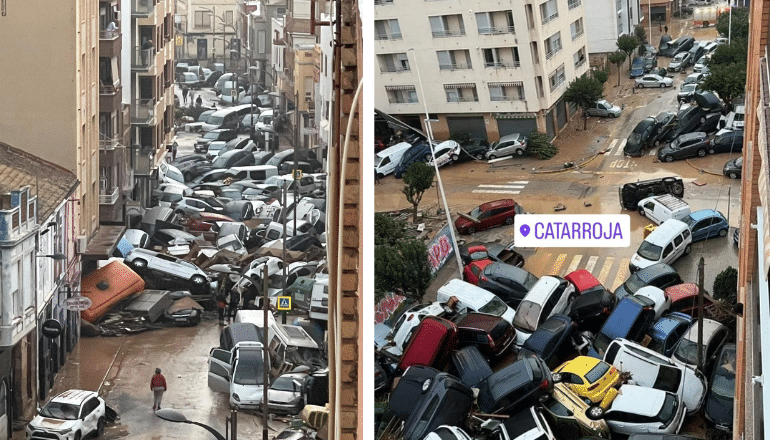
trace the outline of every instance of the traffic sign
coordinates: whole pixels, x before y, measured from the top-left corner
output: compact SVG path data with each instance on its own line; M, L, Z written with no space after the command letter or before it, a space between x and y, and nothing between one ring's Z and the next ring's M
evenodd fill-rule
M290 311L291 309L291 297L289 296L282 296L278 297L278 304L277 309L280 310L285 310Z
M177 35L175 35L175 42L176 46L183 46L183 35L179 34Z
M92 301L87 297L78 296L69 298L64 302L65 309L72 311L81 311L89 309L92 305Z
M301 179L303 174L302 171L303 170L296 169L294 170L293 171L293 179L295 180L299 180Z

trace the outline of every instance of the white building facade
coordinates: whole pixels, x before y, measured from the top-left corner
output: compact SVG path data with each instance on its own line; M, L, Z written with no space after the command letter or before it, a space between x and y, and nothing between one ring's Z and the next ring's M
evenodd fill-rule
M634 35L634 28L643 20L639 0L585 0L585 23L591 31L587 34L588 42L588 49L590 54L607 53L618 50L616 42L621 35Z
M415 126L424 126L424 98L432 121L431 128L436 139L443 139L460 132L492 142L505 135L517 132L527 134L535 130L554 136L575 112L562 98L569 82L588 72L583 0L552 0L536 3L513 2L504 4L489 0L440 0L416 2L408 0L375 0L375 34L376 74L375 107Z

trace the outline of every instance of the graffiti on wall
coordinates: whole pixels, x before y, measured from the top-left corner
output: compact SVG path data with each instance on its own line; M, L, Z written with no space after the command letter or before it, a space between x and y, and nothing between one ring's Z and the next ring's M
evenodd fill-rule
M451 238L451 234L449 229L450 225L445 225L430 242L427 247L428 255L428 262L431 269L431 273L434 274L443 267L446 262L452 255L454 250Z
M375 323L381 323L388 319L403 301L404 301L405 297L391 292L386 294L386 295L375 307Z

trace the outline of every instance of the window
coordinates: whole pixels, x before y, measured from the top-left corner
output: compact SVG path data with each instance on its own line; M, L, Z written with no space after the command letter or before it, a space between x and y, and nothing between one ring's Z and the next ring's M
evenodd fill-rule
M483 53L485 62L485 67L490 68L511 68L520 66L520 61L517 47L511 48L495 48L483 49Z
M550 60L553 56L560 52L562 48L560 36L560 32L557 32L548 39L544 41L544 43L546 54L546 59Z
M574 66L577 68L581 66L585 63L586 58L585 53L585 49L584 47L574 54L573 55Z
M556 0L550 0L540 5L540 10L542 18L542 24L546 24L558 17L558 12L557 7Z
M565 74L564 65L561 65L549 75L550 90L552 92L565 82L566 79Z
M672 243L669 243L664 250L662 257L663 255L663 258L669 257L667 256L672 252L674 247Z
M207 28L211 27L211 13L207 11L195 11L194 16L194 28Z
M396 54L386 54L378 56L381 72L385 73L390 72L390 73L408 71L410 70L408 58L406 53L398 53Z
M391 19L387 20L375 20L375 40L392 40L401 39L402 37L399 25L397 19Z
M571 23L570 27L572 38L573 41L583 35L584 31L582 22L582 18L581 18L572 23Z
M478 33L483 35L507 33L514 33L515 29L514 28L512 11L506 10L507 11L484 12L476 13L476 17Z
M568 2L568 6L570 10L580 6L581 4L581 0L569 0Z
M228 25L233 25L233 11L225 11L225 24Z
M386 86L386 89L390 103L417 103L418 101L416 91L414 86Z
M465 35L464 23L461 15L457 14L458 15L430 16L429 20L433 37L444 37L461 36Z
M675 246L679 247L678 246L683 242L683 239L681 235L677 235L679 236L675 237L674 242Z
M461 84L445 84L444 86L446 94L447 102L477 102L478 98L475 84L469 83L463 83Z
M471 69L472 67L469 50L447 50L445 51L437 51L437 55L439 63L440 70L450 70Z
M512 82L510 83L491 83L488 85L490 94L490 101L507 101L524 100L524 94L523 83L519 82Z

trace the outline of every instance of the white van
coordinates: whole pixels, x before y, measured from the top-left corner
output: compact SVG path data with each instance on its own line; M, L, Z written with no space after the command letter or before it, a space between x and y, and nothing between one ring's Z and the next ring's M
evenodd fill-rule
M269 342L267 346L270 352L272 373L281 374L307 362L317 364L322 359L322 354L318 345L302 327L293 325L282 325L277 323L272 312L268 311L268 336ZM260 338L264 338L264 310L239 310L236 314L235 323L244 322L253 323L258 329Z
M255 165L251 166L244 166L232 167L225 173L224 178L231 177L236 181L245 180L250 180L263 181L272 176L278 175L277 167L269 165Z
M437 301L441 303L446 303L450 297L455 296L459 301L456 309L459 314L466 313L470 310L471 311L489 314L501 317L513 325L516 312L493 293L467 282L457 279L452 279L438 289L437 296Z
M311 302L309 314L309 318L312 319L324 321L328 321L328 290L329 278L327 274L318 274L316 276L311 295Z
M380 178L392 173L400 162L403 155L412 145L406 142L403 142L387 148L381 151L376 154L374 163L375 171Z
M221 128L235 128L243 116L251 111L251 106L247 104L219 110L211 114L201 128L204 131L209 131Z
M675 260L682 256L690 253L692 238L688 225L680 220L674 219L669 219L661 224L651 233L644 240L632 258L629 264L629 268L632 273L658 263L672 264Z
M638 210L641 215L648 218L655 223L659 225L665 221L671 218L684 221L684 219L688 217L691 212L689 205L685 201L670 194L665 194L642 199L638 204Z
M264 383L264 374L263 370L264 360L263 344L259 342L245 341L238 343L229 351L218 348L212 349L209 358L208 387L217 392L228 393L230 405L235 408L242 409L258 409L263 401Z

